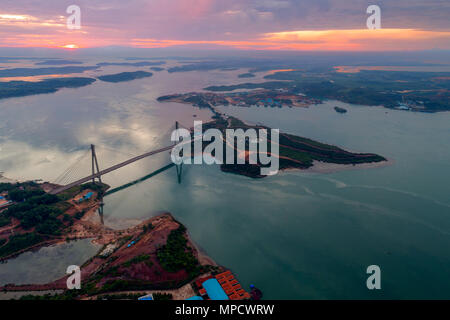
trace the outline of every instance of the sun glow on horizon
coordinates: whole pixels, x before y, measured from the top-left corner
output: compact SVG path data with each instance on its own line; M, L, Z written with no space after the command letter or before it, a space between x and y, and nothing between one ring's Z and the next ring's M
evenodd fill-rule
M78 45L74 44L66 44L68 45L61 46L61 48L68 49L78 49L79 47Z

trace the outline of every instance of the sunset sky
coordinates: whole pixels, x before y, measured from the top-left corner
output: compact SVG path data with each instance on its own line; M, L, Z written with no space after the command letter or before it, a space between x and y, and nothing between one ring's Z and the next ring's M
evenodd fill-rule
M450 49L450 1L446 0L254 0L58 0L36 1L32 0L0 0L0 47L46 47L70 49L109 46L123 46L148 48L189 47L259 50L323 50L364 51ZM368 30L366 26L367 15L366 10L370 4L380 5L382 30ZM69 30L66 25L66 7L74 4L81 8L81 30Z

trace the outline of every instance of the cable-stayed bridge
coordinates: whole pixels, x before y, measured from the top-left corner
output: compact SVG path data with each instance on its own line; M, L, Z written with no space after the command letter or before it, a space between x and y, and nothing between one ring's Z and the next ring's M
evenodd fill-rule
M123 161L100 170L95 146L91 145L89 150L84 154L71 166L58 177L55 181L58 186L53 189L48 193L52 194L57 194L65 191L75 186L91 181L95 183L96 180L101 182L101 177L104 175L129 165L135 162L148 157L159 154L163 152L172 150L175 146L175 144L171 144L171 145L152 150L136 156L133 156ZM77 179L77 167L81 162L90 152L91 158L91 166L92 170L90 174ZM182 164L176 166L175 164L179 183L181 180ZM184 128L176 121L175 129ZM61 186L61 182L65 182ZM192 128L189 129L192 133Z

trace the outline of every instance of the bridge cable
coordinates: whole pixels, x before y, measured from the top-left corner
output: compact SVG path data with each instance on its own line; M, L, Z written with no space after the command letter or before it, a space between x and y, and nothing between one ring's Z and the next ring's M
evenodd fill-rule
M60 180L65 180L66 176L74 169L85 156L89 153L90 149L87 150L87 151L74 161L74 163L67 168L64 172L57 177L54 181L57 184L59 184Z

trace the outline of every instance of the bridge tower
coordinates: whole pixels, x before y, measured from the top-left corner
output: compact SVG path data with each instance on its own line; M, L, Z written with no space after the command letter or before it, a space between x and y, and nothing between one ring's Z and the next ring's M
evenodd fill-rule
M181 178L182 174L183 162L179 165L175 164L177 175L178 183L181 184ZM179 124L177 120L175 124L175 129L178 130L179 126ZM175 142L175 143L176 144L178 141Z
M98 160L96 155L95 146L96 145L91 144L91 150L92 168L92 175L96 175L95 174L100 172L98 164ZM101 180L101 176L99 175L97 178L100 183L102 182ZM92 180L93 183L95 183L95 177L93 177ZM98 172L95 172L95 168L96 170Z

